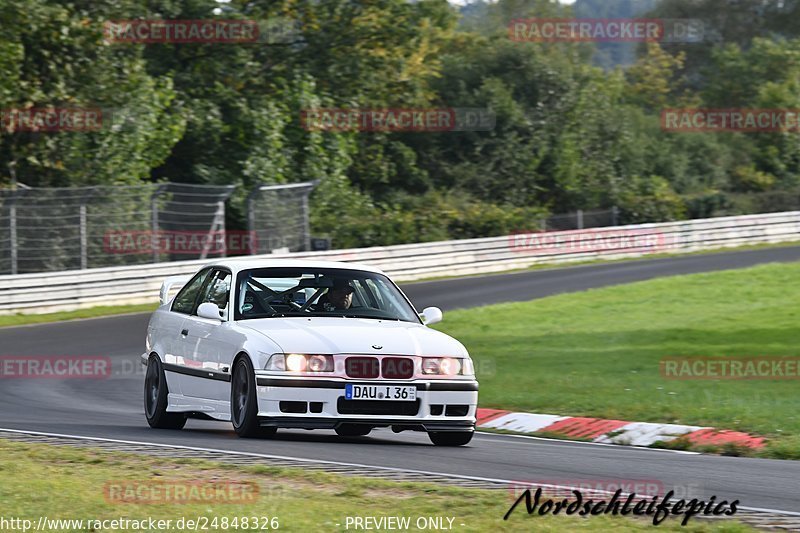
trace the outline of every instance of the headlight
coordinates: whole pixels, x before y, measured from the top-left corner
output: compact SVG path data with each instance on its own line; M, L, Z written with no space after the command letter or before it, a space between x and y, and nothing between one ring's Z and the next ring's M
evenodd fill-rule
M464 373L467 369L467 365L461 362L467 360L445 357L437 357L435 358L422 358L422 373L428 375L447 375L451 376L458 375L472 375ZM471 368L471 364L468 366Z
M424 358L422 361L422 370L423 374L440 374L440 358Z
M332 355L289 354L273 354L265 366L265 370L296 372L296 373L307 372L333 372L334 368L334 360Z
M285 366L288 371L295 372L302 372L306 370L307 364L307 360L304 355L296 354L287 354L285 357Z
M333 357L329 355L312 355L308 357L308 362L307 366L309 371L314 372L332 372L334 369Z

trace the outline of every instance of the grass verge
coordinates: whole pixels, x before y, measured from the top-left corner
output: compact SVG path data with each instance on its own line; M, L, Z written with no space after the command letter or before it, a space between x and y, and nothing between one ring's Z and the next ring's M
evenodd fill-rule
M438 328L462 341L475 359L481 386L481 406L541 413L708 426L745 431L769 437L768 448L761 453L771 457L800 458L800 397L797 393L798 380L689 380L667 379L660 374L659 360L669 356L755 357L800 355L800 303L795 290L800 273L800 263L764 265L748 269L680 276L556 296L523 303L513 303L449 312Z
M653 528L651 520L606 516L578 517L526 515L523 503L506 522L502 519L512 502L509 491L452 488L440 485L359 478L287 468L259 466L241 467L200 460L157 458L139 455L0 440L0 496L2 517L29 519L36 525L40 517L56 519L110 520L124 518L131 520L172 520L173 528L158 531L180 531L174 526L179 519L217 518L219 525L225 516L230 524L234 517L260 517L277 518L280 531L344 531L347 517L410 517L412 525L420 517L448 517L454 519L452 529L458 531L574 531L644 531ZM221 499L218 493L200 503L159 503L167 500L168 488L206 483L226 482L257 487L255 499L244 503ZM711 522L694 519L684 528L673 518L659 525L662 531L746 532L755 530L736 521ZM92 530L73 525L56 529L51 524L47 531L72 532ZM144 483L158 483L159 491L128 490ZM134 501L119 503L119 493ZM118 531L123 529L107 527L93 531ZM215 529L246 530L240 523L237 527ZM150 503L142 503L141 498L148 498ZM276 525L268 520L270 530Z
M118 306L100 306L77 310L42 314L24 314L4 315L0 316L0 328L7 327L64 321L79 319L94 318L124 314L152 312L157 308L157 303L151 304L128 305Z

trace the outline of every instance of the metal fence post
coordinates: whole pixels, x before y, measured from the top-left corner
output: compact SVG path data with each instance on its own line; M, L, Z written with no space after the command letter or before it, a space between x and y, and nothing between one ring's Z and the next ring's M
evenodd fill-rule
M217 203L217 210L214 216L214 219L208 234L209 239L208 243L214 243L216 232L220 232L223 239L223 246L220 253L221 257L227 257L227 237L225 233L225 201L221 201ZM200 259L206 259L210 248L213 248L214 244L210 244L209 246L205 246L201 254Z
M260 190L260 186L258 185L252 189L247 198L247 207L248 235L251 240L252 238L252 243L250 247L251 255L255 255L258 253L259 243L259 239L257 236L255 226L255 196Z
M311 248L311 238L310 223L309 216L310 218L309 203L309 196L311 191L310 190L305 194L303 194L302 199L302 209L304 222L303 225L303 233L304 251L309 251Z
M228 240L226 232L225 217L225 202L221 200L218 204L218 210L216 216L218 219L218 226L223 238L223 246L222 257L227 257L227 248Z
M79 207L79 215L80 225L79 229L80 233L80 268L83 270L88 268L87 249L87 217L86 204L82 203Z
M160 259L160 256L157 244L159 223L159 213L157 201L163 188L163 185L158 185L151 197L151 234L150 239L153 255L153 262L158 263Z
M613 205L612 210L612 226L617 226L618 224L618 207Z
M10 248L11 274L14 275L18 274L18 254L17 231L16 206L12 204L10 207L9 214Z
M579 209L576 214L576 219L577 229L583 229L584 227L584 223L583 210Z

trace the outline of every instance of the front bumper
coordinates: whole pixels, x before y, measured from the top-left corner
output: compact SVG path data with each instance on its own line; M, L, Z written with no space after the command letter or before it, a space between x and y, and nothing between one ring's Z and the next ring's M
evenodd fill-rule
M392 426L396 430L441 431L470 431L475 429L478 392L478 383L473 380L430 380L384 381L341 379L291 378L257 375L258 415L262 426L285 428L320 429L334 429L343 424L382 427ZM417 390L416 402L344 400L346 383L352 383L388 386L415 386ZM294 412L286 412L289 404Z

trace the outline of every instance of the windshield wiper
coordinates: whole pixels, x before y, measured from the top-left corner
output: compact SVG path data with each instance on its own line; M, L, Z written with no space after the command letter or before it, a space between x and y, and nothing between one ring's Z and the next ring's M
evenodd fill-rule
M400 319L395 317L376 316L364 315L346 314L341 315L346 318L357 318L366 319L381 320L385 320L400 321Z

